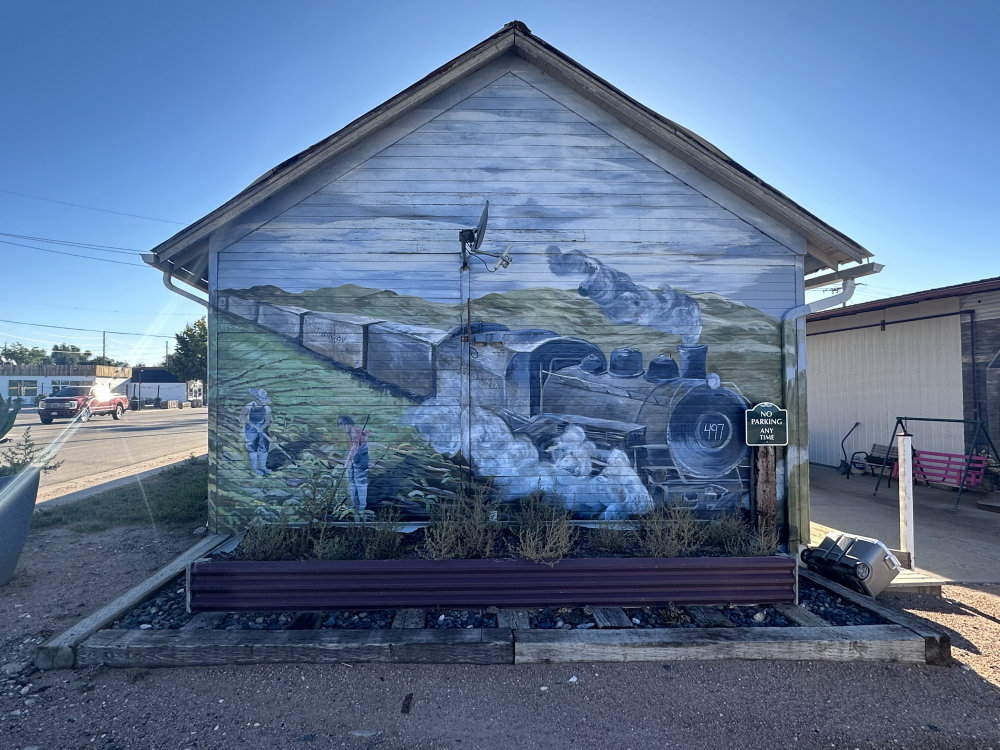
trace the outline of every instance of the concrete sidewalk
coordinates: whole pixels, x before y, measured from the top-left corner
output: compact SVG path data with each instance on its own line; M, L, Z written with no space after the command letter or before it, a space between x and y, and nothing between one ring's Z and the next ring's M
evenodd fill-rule
M914 489L915 567L947 582L980 583L1000 583L1000 514L976 508L977 500L984 500L984 492L963 492L957 512L952 511L958 491L915 485ZM810 465L811 522L842 531L876 538L892 548L899 548L899 494L896 480L890 488L884 478L875 495L876 476L854 474L848 479L832 467Z

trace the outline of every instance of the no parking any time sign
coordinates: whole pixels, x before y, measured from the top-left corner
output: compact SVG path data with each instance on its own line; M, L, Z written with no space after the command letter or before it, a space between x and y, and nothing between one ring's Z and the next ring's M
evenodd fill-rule
M753 409L745 410L746 420L746 445L751 446L787 446L788 441L787 418L787 410L778 408L774 403L764 402L756 405Z

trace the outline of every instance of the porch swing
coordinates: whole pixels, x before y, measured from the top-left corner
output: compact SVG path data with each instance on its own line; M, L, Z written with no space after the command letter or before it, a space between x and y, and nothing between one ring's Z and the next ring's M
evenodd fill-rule
M879 476L873 494L877 493L887 467L892 459L893 467L890 471L890 482L896 459L891 455L896 434L910 434L906 426L906 422L924 422L975 425L975 430L967 454L953 454L913 449L913 479L922 481L928 486L934 484L957 488L958 492L952 511L957 511L963 491L981 485L987 467L988 455L978 455L975 451L982 435L995 459L1000 463L1000 456L982 420L969 420L911 417L897 417L888 445L889 449L882 460Z

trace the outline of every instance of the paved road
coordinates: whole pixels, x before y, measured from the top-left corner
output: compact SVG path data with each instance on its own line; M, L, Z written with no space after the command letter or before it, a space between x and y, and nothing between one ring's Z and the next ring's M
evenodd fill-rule
M140 412L127 412L122 420L116 421L109 417L95 417L83 425L61 420L49 425L41 425L34 410L20 414L9 437L16 440L25 428L30 428L32 439L41 446L58 445L58 459L64 462L58 470L42 477L38 499L39 503L77 491L154 469L189 457L203 455L207 450L207 408L196 409L144 410Z

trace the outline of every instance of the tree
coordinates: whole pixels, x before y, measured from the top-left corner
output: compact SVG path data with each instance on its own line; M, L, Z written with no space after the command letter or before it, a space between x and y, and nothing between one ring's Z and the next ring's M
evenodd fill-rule
M170 356L167 368L179 381L196 380L207 381L207 319L203 317L192 324L187 325L183 331L175 335L176 342L173 354Z
M89 362L92 353L88 350L85 351L74 345L70 345L65 343L61 343L52 347L51 357L55 365L70 365Z
M0 361L9 362L19 365L49 365L54 363L51 357L44 349L36 347L28 348L19 342L11 344L5 344L0 350Z
M116 360L106 356L102 355L87 359L85 364L98 365L104 365L114 367L125 367L129 366L127 361L121 360Z

